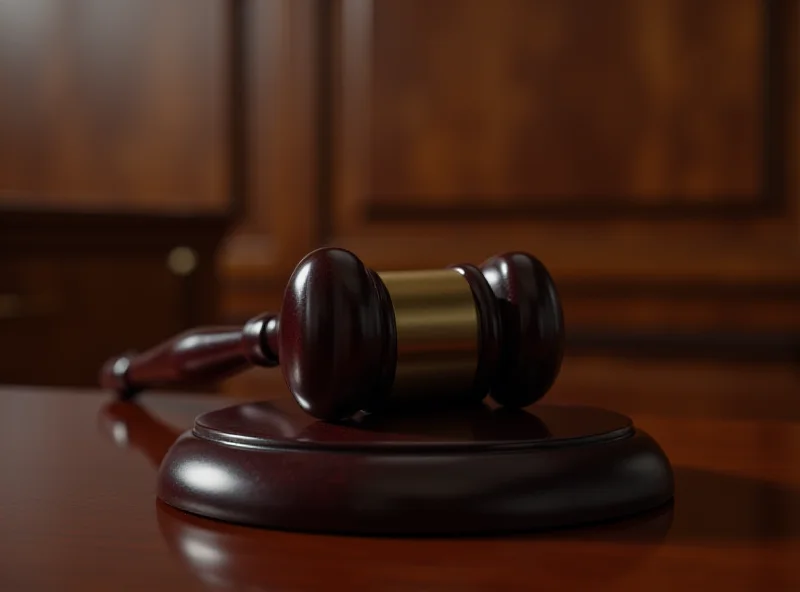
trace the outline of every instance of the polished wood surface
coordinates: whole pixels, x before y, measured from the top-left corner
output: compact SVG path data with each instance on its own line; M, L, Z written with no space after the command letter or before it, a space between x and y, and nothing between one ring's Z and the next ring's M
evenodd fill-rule
M108 421L110 398L98 392L12 388L0 390L0 442L5 452L0 458L2 528L0 532L0 588L11 590L155 590L241 589L292 590L368 588L378 590L494 590L551 589L658 590L723 588L729 590L796 590L800 584L800 399L800 378L796 365L688 363L596 358L569 359L547 402L599 405L628 413L662 445L676 468L676 502L671 513L597 527L532 535L465 539L364 538L294 534L233 526L194 517L161 506L155 502L156 467L172 438L158 436L171 428L174 436L191 425L195 415L224 405L224 399L161 395L143 396L142 408L130 410L122 428ZM248 393L261 399L288 396L284 388L263 386Z
M662 507L673 501L674 471L659 444L623 415L595 407L534 405L520 411L478 402L455 409L394 414L367 414L337 423L314 420L287 400L237 404L198 416L191 432L178 439L163 459L158 475L157 498L173 507L202 516L239 524L308 532L394 536L511 534L619 519Z

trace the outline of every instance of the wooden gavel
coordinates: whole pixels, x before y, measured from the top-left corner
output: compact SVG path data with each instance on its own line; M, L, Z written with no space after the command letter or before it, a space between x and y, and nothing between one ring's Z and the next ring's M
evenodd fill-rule
M465 264L436 270L375 273L350 252L339 248L323 248L310 253L296 267L285 290L280 314L266 313L248 321L242 328L200 328L182 334L144 353L123 355L107 361L101 372L101 384L127 398L146 388L220 379L253 366L280 366L286 384L300 406L311 415L325 420L340 420L361 411L374 412L393 405L483 399L489 392L499 404L522 408L545 395L559 373L563 349L563 314L554 283L543 264L528 254L516 252L493 257L479 267Z

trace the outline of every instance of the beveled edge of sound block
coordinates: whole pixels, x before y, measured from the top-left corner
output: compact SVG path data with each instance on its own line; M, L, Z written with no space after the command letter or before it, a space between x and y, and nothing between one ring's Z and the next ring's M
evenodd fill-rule
M318 442L312 447L291 445L290 438L254 446L226 443L198 436L193 430L182 435L169 450L159 470L158 497L169 505L188 512L223 521L289 530L386 535L435 534L439 535L482 534L536 530L616 519L657 507L672 499L675 481L669 461L657 443L644 432L632 427L616 438L598 439L589 427L590 439L551 440L544 447L537 427L528 447L518 442L511 449L478 450L467 447L432 447L424 441L417 451L409 441L404 447L369 446L341 449ZM588 411L607 424L609 412L600 409L562 407L559 414L583 413L582 427ZM338 426L345 430L357 430L361 442L366 431L359 426ZM376 439L385 440L385 434L376 434Z

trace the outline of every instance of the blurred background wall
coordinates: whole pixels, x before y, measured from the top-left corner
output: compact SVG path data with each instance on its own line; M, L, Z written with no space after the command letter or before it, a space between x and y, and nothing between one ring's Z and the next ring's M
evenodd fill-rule
M522 248L540 257L554 275L564 301L570 355L781 363L795 381L800 347L800 264L798 0L56 0L0 0L0 383L93 384L98 365L111 353L147 346L195 323L238 322L278 304L284 283L299 258L321 244L348 247L379 271L480 261L497 252Z

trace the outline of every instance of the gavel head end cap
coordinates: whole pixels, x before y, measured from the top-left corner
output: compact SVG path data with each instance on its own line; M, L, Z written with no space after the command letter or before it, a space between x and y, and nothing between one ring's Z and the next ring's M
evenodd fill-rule
M389 304L383 297L380 280L354 255L345 249L325 248L310 253L296 267L286 287L280 315L279 354L282 372L288 387L301 407L310 414L321 419L334 420L348 417L358 411L378 405L392 383L394 362L392 348L394 340Z
M492 397L500 404L515 407L522 407L537 401L550 389L560 370L564 347L564 321L559 297L554 282L544 265L536 258L526 253L512 252L490 258L480 268L499 303L503 330L503 343L500 362L492 388Z

